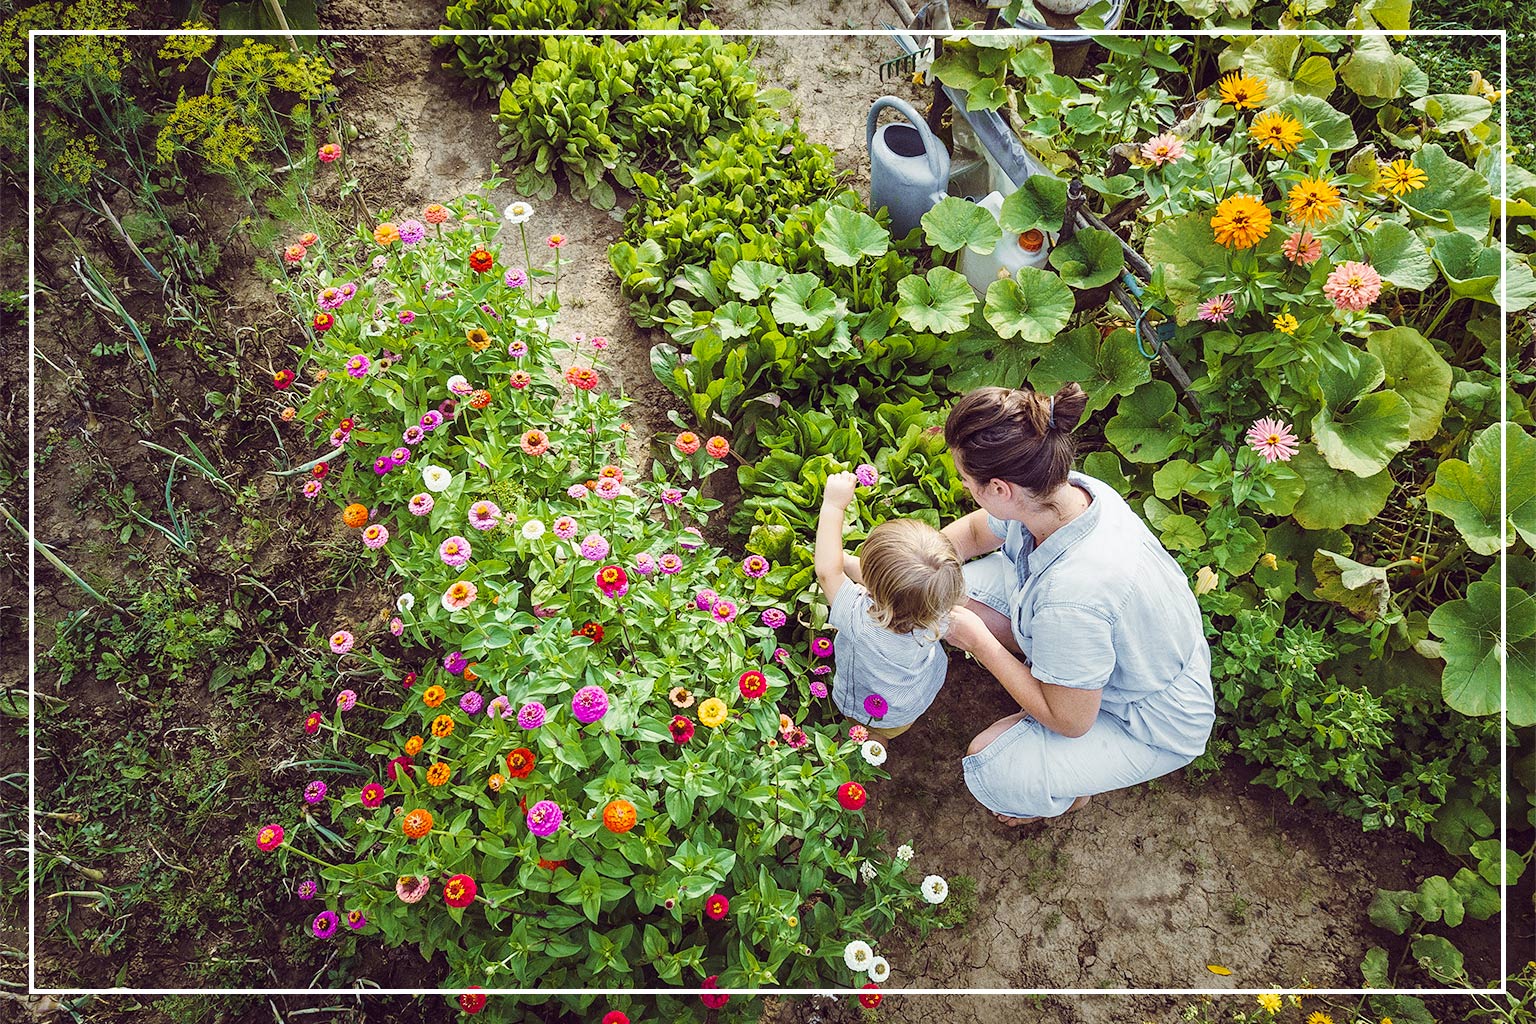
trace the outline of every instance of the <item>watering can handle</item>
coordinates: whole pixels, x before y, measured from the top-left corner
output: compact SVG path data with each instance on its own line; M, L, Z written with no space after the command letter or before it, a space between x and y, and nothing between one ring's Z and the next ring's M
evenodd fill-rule
M909 103L899 97L889 95L878 98L871 107L867 118L866 133L866 151L871 152L879 114L885 107L890 107L907 119L918 131L924 143L929 172L934 179L938 180L944 177L938 154L942 146L925 121Z

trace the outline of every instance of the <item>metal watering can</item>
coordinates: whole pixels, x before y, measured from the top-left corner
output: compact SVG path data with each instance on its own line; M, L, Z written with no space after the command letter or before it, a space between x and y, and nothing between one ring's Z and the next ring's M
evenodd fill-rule
M871 164L870 205L872 209L887 208L890 214L892 235L900 240L918 225L921 217L947 194L950 160L948 151L913 107L899 97L885 96L876 100L869 111L867 122L867 143ZM892 122L876 129L879 112L888 106L902 115L909 123Z

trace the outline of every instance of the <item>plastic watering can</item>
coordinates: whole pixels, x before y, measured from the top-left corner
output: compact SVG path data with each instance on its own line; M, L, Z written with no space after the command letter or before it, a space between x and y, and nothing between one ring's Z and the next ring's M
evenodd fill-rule
M870 207L876 210L883 206L890 211L892 237L902 238L918 225L921 217L947 194L950 165L949 152L911 105L895 95L876 99L869 112L867 122L867 143L871 164ZM903 116L908 123L893 122L876 128L879 112L888 106Z

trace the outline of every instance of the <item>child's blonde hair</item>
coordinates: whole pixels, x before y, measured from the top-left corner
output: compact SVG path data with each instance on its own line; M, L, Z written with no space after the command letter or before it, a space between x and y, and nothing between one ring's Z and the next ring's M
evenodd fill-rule
M872 615L882 627L904 634L923 627L938 631L946 613L963 599L965 586L960 562L950 540L933 527L917 519L894 519L874 527L861 549L860 562L864 583L872 598Z

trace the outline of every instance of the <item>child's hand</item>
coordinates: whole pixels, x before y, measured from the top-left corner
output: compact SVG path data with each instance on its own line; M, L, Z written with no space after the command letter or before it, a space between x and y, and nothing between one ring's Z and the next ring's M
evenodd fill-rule
M824 492L823 505L838 509L846 509L853 500L857 481L854 472L839 472L828 477Z
M988 628L978 615L965 606L959 605L951 609L949 617L949 630L945 638L951 645L967 652L974 653L977 648L993 638Z

